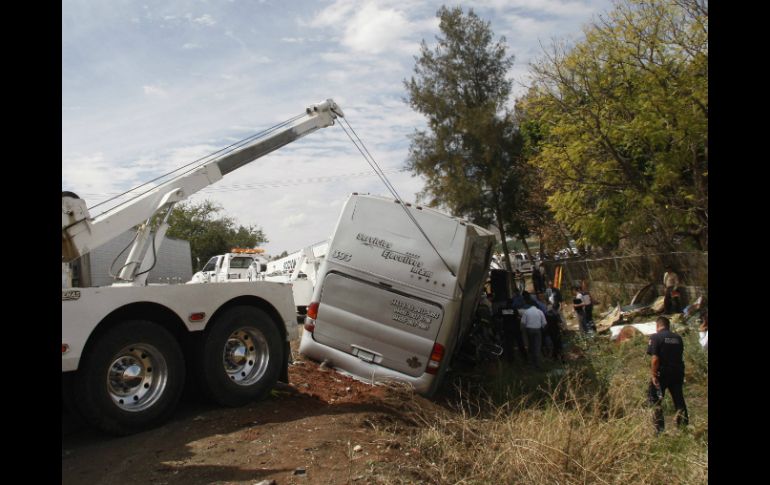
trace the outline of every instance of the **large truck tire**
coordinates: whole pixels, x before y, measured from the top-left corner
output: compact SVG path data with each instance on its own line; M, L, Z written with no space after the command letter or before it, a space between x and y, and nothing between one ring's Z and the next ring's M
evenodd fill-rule
M130 320L122 322L111 328L91 345L91 351L81 359L80 367L74 378L75 402L81 415L92 425L110 434L125 435L155 427L168 419L175 409L181 395L185 380L185 366L182 352L176 340L167 330L152 322L140 320Z
M202 386L212 400L224 406L237 407L257 399L272 388L278 380L284 356L283 343L279 332L273 320L262 310L249 306L235 306L227 310L212 323L213 327L207 332L202 345L200 358Z

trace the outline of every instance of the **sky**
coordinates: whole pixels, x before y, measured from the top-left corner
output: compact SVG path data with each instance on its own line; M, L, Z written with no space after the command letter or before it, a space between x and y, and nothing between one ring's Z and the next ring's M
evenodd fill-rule
M439 32L436 12L444 2L416 0L214 0L132 1L62 0L62 189L77 193L89 207L298 114L308 106L331 98L343 109L346 118L405 201L414 202L424 183L404 170L411 132L425 127L424 117L407 106L403 81L411 77L422 39L432 47ZM269 255L299 249L330 237L346 198L353 192L390 195L338 125L315 132L232 173L187 200L194 202L210 199L224 208L218 215L233 217L240 225L261 227L270 241L263 245ZM611 7L610 0L477 0L456 4L490 22L496 38L503 36L514 61L510 74L514 97L526 92L528 66L555 40L579 40L584 25ZM94 217L109 204L91 210Z

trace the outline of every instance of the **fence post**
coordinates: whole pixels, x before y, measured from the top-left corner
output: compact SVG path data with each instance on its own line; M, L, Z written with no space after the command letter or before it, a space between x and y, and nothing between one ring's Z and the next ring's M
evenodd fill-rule
M589 283L590 286L592 283L592 279L589 265L587 260L584 260L584 263L586 267L586 272Z
M572 287L574 283L571 273L569 270L569 261L565 259L564 268L565 270L567 274L566 273L568 284L568 291L570 292L572 291Z
M620 290L619 299L622 301L628 299L626 292L625 284L623 279L621 276L618 263L618 258L613 256L613 260L616 271L616 281L618 281L620 285ZM617 303L620 304L620 302Z

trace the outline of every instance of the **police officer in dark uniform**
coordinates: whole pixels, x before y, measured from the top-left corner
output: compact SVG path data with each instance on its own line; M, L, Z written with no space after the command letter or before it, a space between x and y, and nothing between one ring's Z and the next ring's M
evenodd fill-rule
M652 358L651 368L652 376L648 392L650 404L655 407L654 420L657 433L663 432L664 426L664 420L662 402L667 388L670 392L677 412L676 421L678 426L686 426L690 423L682 390L684 379L683 343L682 337L670 330L670 322L667 317L660 316L656 322L657 333L651 336L647 352Z

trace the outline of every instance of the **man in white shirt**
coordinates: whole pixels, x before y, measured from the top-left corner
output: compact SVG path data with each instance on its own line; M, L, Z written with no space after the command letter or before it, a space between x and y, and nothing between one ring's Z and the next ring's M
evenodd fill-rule
M546 325L545 315L535 304L530 294L526 291L522 294L526 308L521 314L522 320L522 324L525 328L527 333L529 346L528 351L530 362L536 369L541 370L540 362L542 349L542 332Z
M664 305L664 310L667 314L680 312L679 305L680 301L678 292L679 280L677 273L673 270L671 266L666 266L663 281L665 290Z
M573 308L579 320L580 327L584 334L588 334L590 330L586 309L587 305L586 300L590 301L590 296L584 295L579 286L575 286L574 289L575 295L573 301Z

